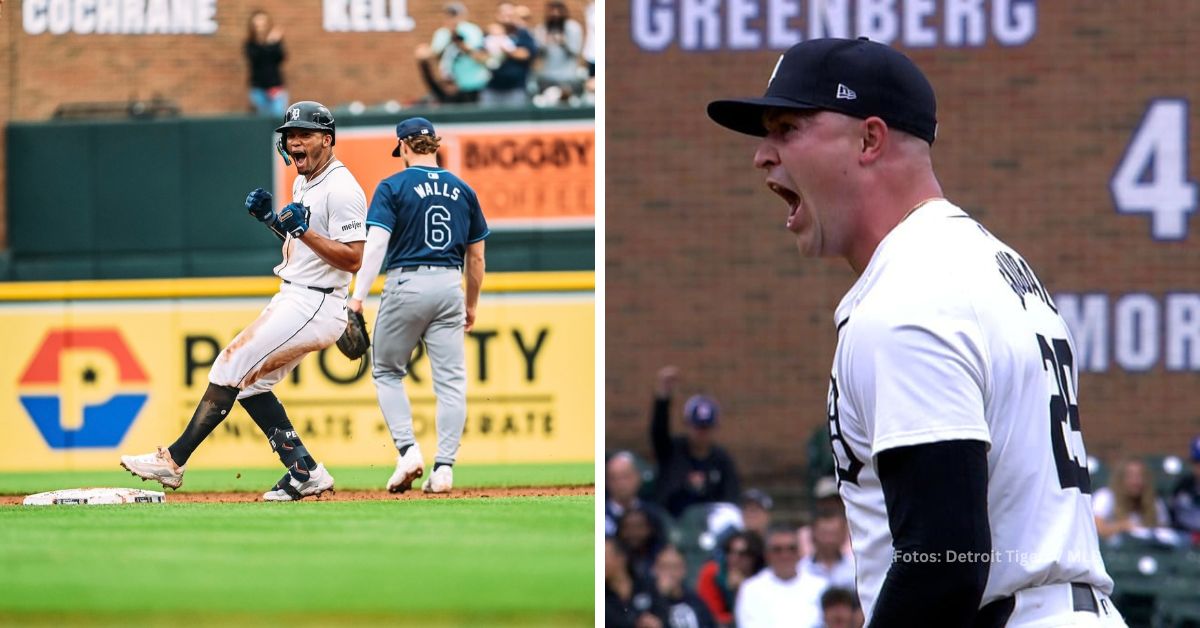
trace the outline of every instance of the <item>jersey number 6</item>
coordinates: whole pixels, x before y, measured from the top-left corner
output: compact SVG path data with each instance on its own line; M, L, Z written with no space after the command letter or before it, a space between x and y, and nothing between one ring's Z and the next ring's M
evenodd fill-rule
M452 234L449 224L451 219L451 215L448 209L443 206L437 205L427 208L425 215L425 243L431 250L444 250L450 245Z

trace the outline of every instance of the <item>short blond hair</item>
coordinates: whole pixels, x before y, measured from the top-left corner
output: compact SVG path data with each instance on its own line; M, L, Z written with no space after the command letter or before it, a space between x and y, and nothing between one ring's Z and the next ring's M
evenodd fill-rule
M402 141L413 151L418 154L430 154L434 153L439 149L441 138L438 136L422 135L415 135Z

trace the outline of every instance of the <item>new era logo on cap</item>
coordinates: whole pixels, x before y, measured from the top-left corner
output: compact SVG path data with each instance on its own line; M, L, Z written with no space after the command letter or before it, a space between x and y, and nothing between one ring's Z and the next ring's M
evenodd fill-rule
M837 87L837 91L836 98L838 99L855 100L857 97L857 93L843 84L839 83Z

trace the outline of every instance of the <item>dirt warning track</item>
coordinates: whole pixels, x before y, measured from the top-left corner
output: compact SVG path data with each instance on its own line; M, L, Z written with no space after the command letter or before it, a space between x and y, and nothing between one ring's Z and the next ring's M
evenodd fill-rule
M579 486L507 487L454 489L450 494L437 494L425 493L418 489L399 494L390 493L385 490L356 490L352 489L327 491L319 497L304 498L304 502L323 501L347 501L433 499L478 499L528 497L547 497L591 495L595 494L595 487L591 485ZM226 492L172 491L164 490L167 503L222 503L261 502L261 492ZM0 495L0 506L22 505L25 495Z

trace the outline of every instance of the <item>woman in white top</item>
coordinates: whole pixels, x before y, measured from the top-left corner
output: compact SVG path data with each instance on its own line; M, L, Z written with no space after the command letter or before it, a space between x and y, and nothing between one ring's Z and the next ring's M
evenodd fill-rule
M1093 508L1098 534L1106 539L1118 534L1142 531L1168 525L1168 516L1164 502L1156 495L1153 485L1148 479L1148 471L1144 462L1137 459L1128 459L1122 462L1110 486L1099 489L1093 496Z

